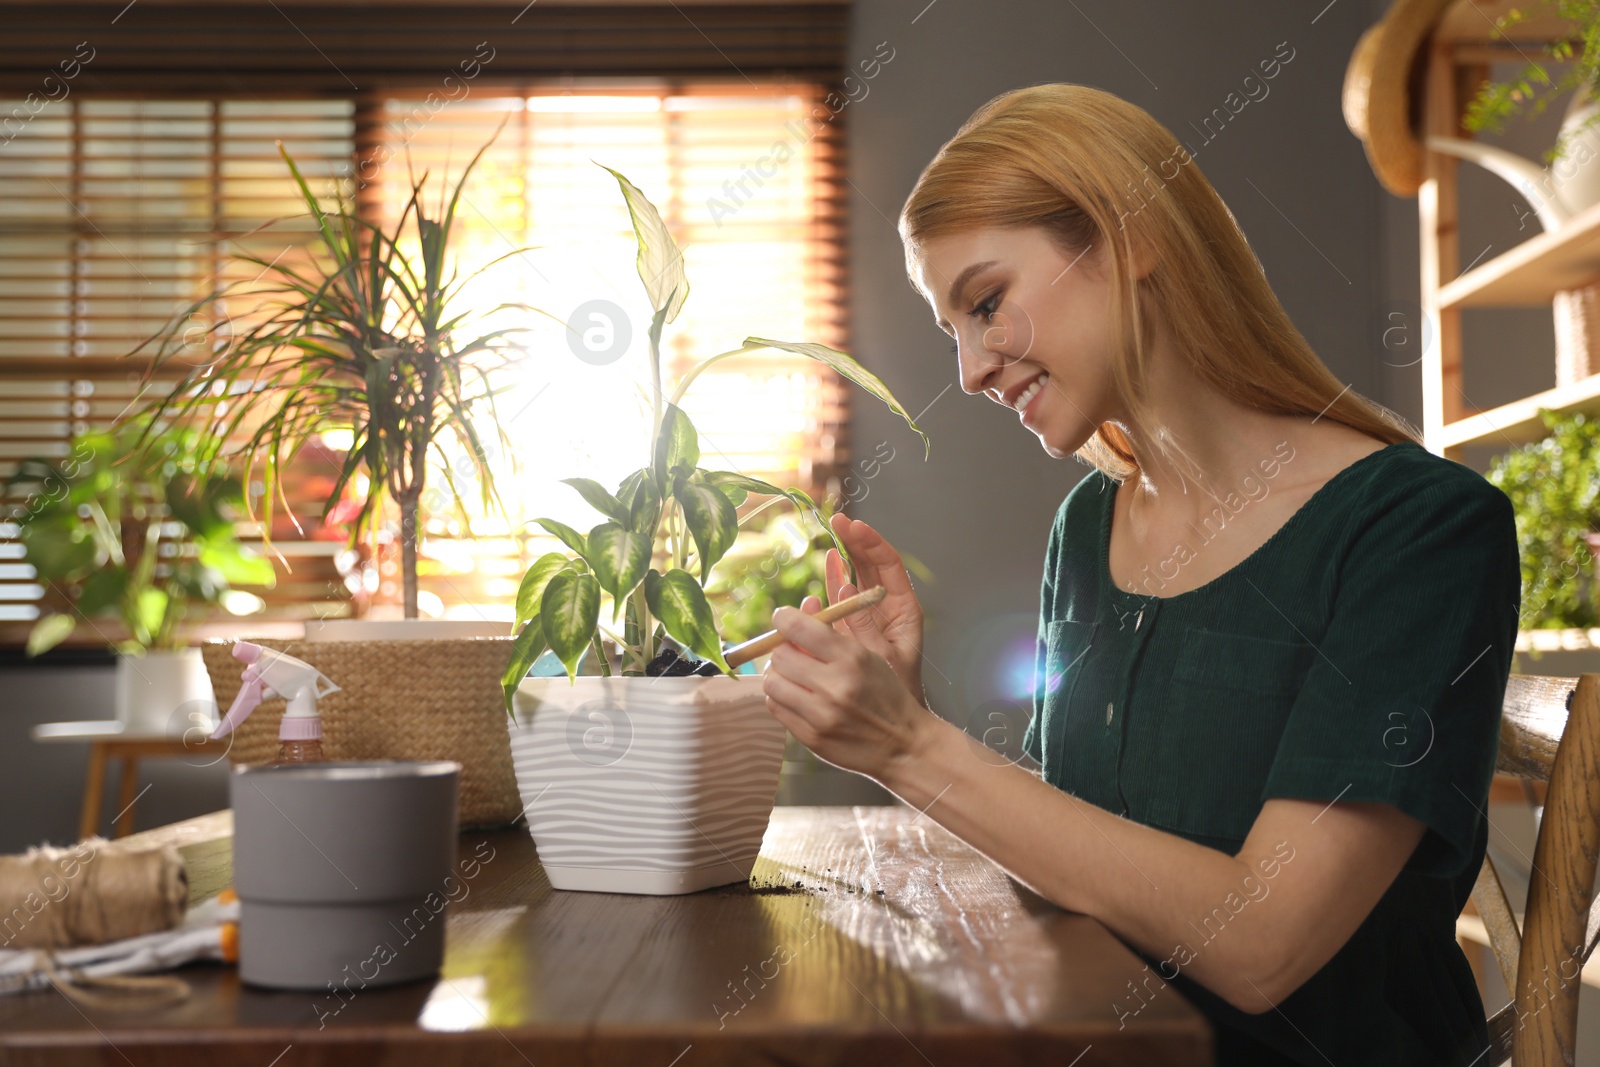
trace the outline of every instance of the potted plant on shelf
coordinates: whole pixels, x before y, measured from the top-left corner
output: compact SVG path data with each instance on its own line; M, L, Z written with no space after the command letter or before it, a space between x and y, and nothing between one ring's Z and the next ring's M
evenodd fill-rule
M637 267L654 313L649 327L652 425L647 463L624 478L615 493L585 477L566 480L604 519L586 533L551 519L536 520L569 549L539 557L523 576L517 596L515 651L501 680L509 713L513 762L528 824L550 882L555 888L655 894L691 892L749 877L775 798L786 730L767 712L759 676L729 676L719 630L703 587L739 532L737 509L751 493L785 499L813 518L821 515L810 495L733 472L703 469L697 433L681 404L694 379L721 359L763 348L779 348L821 361L880 399L928 441L884 383L846 354L823 345L747 337L741 347L699 361L668 391L662 384L660 341L663 326L677 316L689 294L682 254L653 204L623 175L607 167L622 189L638 244ZM566 667L566 676L526 678L530 666L547 648ZM621 653L614 671L601 637L609 637ZM578 677L578 664L590 652L597 673ZM602 620L602 601L610 602L609 627Z
M329 760L450 759L462 764L460 818L463 825L505 825L520 811L504 734L501 690L496 683L513 645L502 624L417 618L419 545L427 512L452 505L470 530L458 479L475 479L484 510L499 509L487 447L476 419L486 419L504 455L513 453L494 410L495 374L524 350L513 338L528 327L487 321L510 311L545 312L508 302L481 311L469 306L468 284L521 248L464 273L449 245L464 187L494 138L490 138L431 210L424 195L429 175L414 179L398 219L387 230L358 214L340 193L335 208L324 208L281 143L278 148L315 228L309 256L275 259L239 254L257 279L220 288L179 312L168 329L146 343L155 346L152 372L184 351L185 327L224 299L245 312L219 354L189 371L152 413L202 431L209 446L202 460L240 454L248 477L263 484L261 519L270 528L275 502L285 501L281 473L315 434L328 446L332 430L346 436L322 513L328 522L348 523L352 547L398 512L406 619L325 621L308 624L305 641L251 640L309 663L342 688L318 704ZM270 701L233 733L229 757L236 764L258 764L274 759L283 703ZM226 706L240 687L240 670L225 642L203 648L218 702ZM471 466L448 466L431 481L429 463L454 440Z
M1543 439L1512 449L1492 462L1487 478L1510 497L1514 508L1522 570L1522 604L1519 615L1519 630L1590 628L1600 625L1600 570L1595 562L1600 553L1600 421L1581 412L1562 415L1542 408L1538 411L1548 433Z
M85 623L117 650L116 717L131 732L182 732L198 702L210 703L211 692L198 648L188 648L180 624L195 606L219 606L237 616L263 609L262 599L233 585L273 586L274 570L270 562L238 541L233 524L246 508L242 480L220 464L200 469L194 457L200 446L193 431L169 427L150 434L138 417L112 429L78 436L67 456L23 459L6 487L22 501L13 509L26 561L45 590L46 610L31 629L27 652L35 656L63 642ZM118 633L115 637L100 628L103 621ZM147 447L132 447L142 437Z

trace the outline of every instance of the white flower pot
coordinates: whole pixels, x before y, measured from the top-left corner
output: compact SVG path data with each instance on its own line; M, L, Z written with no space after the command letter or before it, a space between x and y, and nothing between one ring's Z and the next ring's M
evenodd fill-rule
M552 887L559 889L659 895L687 893L748 879L756 860L777 794L786 730L766 709L761 677L633 677L525 678L514 696L515 721L510 728L515 774L530 832Z
M213 691L201 652L197 647L166 651L150 651L141 656L119 655L116 670L116 716L126 732L132 734L181 734L196 724L191 714L203 712L203 717L215 716Z

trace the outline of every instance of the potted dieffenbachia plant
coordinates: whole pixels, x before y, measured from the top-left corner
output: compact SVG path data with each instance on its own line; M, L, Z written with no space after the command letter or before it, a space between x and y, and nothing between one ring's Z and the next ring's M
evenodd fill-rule
M608 167L625 197L638 245L637 268L654 311L649 328L652 432L647 460L613 491L588 478L566 479L602 519L586 533L550 519L536 520L567 547L538 558L526 572L517 594L515 651L502 681L511 715L513 759L529 828L554 888L640 893L687 893L748 877L775 799L786 731L766 710L759 675L731 676L705 585L739 533L738 509L750 495L766 495L822 518L810 495L734 472L703 467L698 435L681 402L695 380L718 360L764 348L781 349L823 362L885 403L927 440L884 383L845 353L820 344L747 337L739 348L700 360L669 389L662 381L660 337L684 306L689 290L681 252L653 204L623 175ZM548 649L566 668L565 676L524 678L530 667ZM614 672L601 639L604 634L621 650ZM577 674L586 653L592 654L595 673ZM669 669L693 656L701 663L685 672ZM686 655L661 655L669 641Z

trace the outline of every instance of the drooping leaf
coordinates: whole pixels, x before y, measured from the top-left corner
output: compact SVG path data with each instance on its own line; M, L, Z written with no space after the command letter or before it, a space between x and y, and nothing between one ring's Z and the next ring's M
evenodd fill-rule
M733 544L738 532L738 521L734 507L727 497L714 486L699 484L686 479L679 479L673 494L683 509L685 520L695 543L700 564L700 580L704 582L708 579L711 568Z
M28 656L37 656L61 643L74 631L77 622L73 616L61 613L54 613L43 617L33 626L27 638L26 651Z
M762 345L793 352L824 363L883 402L895 413L901 416L924 441L926 456L931 444L926 434L919 427L883 381L862 366L848 354L821 344L806 342L787 342L751 336L744 339L747 345Z
M665 321L670 322L676 318L688 295L688 286L682 253L656 208L634 184L613 168L604 167L618 180L629 210L638 245L636 264L654 311L666 310Z
M652 542L650 535L629 530L616 523L604 523L591 530L588 536L590 551L589 560L595 577L603 588L612 595L614 602L614 619L618 615L626 597L639 584L650 565Z
M650 609L671 636L696 654L715 663L725 672L732 672L723 656L713 613L701 587L692 575L676 567L663 575L651 569L645 580L646 599Z
M533 519L548 532L556 536L571 549L581 555L587 555L587 544L583 535L571 527L554 519L544 518Z
M734 472L720 471L700 471L697 479L715 487L736 507L743 504L749 493L774 496L783 495L783 490L767 482Z
M569 571L556 574L546 586L542 598L540 614L546 639L551 649L567 668L569 680L575 680L577 665L595 635L598 621L601 587L593 574Z
M691 470L698 465L700 453L697 433L686 413L676 406L668 403L663 413L661 429L655 445L655 471L657 484L664 486L668 483L671 469L680 465Z
M513 714L513 695L533 664L546 648L546 639L541 619L536 615L525 623L513 642L511 658L502 676L501 682L507 714Z
M628 507L596 481L585 478L570 478L561 480L566 484L574 487L590 505L607 517L619 523L624 523L628 521L629 514Z
M516 619L518 623L535 617L539 612L545 587L555 575L574 568L571 559L558 552L551 552L542 556L532 564L522 578L516 598Z
M794 502L803 515L808 515L821 526L828 535L847 571L849 580L853 585L858 580L853 560L844 544L839 538L828 521L828 517L806 491L796 488L782 490L784 496Z

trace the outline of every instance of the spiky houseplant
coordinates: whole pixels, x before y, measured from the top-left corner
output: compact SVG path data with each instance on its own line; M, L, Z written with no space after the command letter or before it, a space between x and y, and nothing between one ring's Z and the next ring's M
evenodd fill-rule
M764 348L783 349L824 363L884 402L927 442L927 437L882 381L845 353L821 344L747 337L739 348L708 357L693 365L668 393L662 382L660 340L663 326L677 318L689 291L681 251L652 202L622 174L607 166L625 197L638 247L636 265L654 313L649 327L652 421L649 462L623 479L615 494L590 478L565 478L605 519L586 533L549 518L535 520L571 550L544 554L526 571L517 593L514 653L502 680L508 712L516 689L534 662L547 648L562 661L571 680L586 650L593 648L601 674L611 673L601 641L601 596L612 600L612 622L623 619L623 634L614 636L621 650L623 676L643 676L665 636L727 672L718 628L704 590L713 567L733 545L740 523L735 509L752 493L786 499L808 515L822 519L817 503L800 488L785 489L740 473L701 468L698 434L680 405L696 377L721 359Z
M324 510L325 520L362 471L370 487L348 517L352 546L381 522L386 499L399 509L405 617L418 617L417 551L428 493L428 458L441 441L453 436L468 456L485 508L499 505L485 448L472 416L484 406L505 453L510 443L494 415L490 373L521 348L508 338L526 326L478 332L482 319L506 310L542 311L523 304L502 304L481 314L461 308L464 288L485 270L525 250L510 251L463 277L449 255L450 235L464 185L494 138L489 138L445 195L437 216L430 216L422 198L428 175L414 180L400 217L388 232L353 212L340 194L335 211L324 209L280 141L277 145L317 231L309 264L295 266L240 253L235 258L262 271L255 281L222 287L175 315L169 328L145 344L155 346L151 373L183 351L194 317L226 297L255 309L255 323L232 339L215 358L190 370L156 412L205 429L208 445L201 459L214 461L242 435L247 475L264 483L262 522L269 531L276 499L285 503L281 472L313 434L332 429L350 430L352 437ZM443 466L449 497L466 522L465 507L448 465Z

